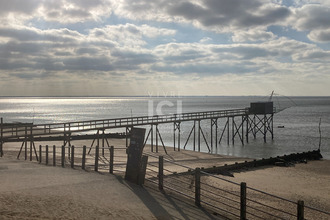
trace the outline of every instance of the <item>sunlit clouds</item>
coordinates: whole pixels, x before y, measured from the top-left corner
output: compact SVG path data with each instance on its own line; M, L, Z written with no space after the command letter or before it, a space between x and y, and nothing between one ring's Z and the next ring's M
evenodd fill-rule
M265 95L274 90L286 95L329 95L330 75L330 4L326 1L289 1L271 0L267 1L255 0L210 0L176 1L172 0L138 1L83 0L79 1L67 0L44 0L8 1L0 0L0 95L5 96L72 96L96 96L141 95L156 94L161 91L183 95Z

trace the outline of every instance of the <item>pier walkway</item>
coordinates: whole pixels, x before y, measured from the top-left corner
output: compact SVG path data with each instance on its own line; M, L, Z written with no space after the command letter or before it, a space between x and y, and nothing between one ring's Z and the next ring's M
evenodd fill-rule
M183 149L186 149L189 139L194 151L201 151L201 145L205 144L210 153L213 147L217 148L219 143L226 137L228 145L231 139L233 144L236 136L244 146L244 136L247 143L251 132L256 139L257 133L262 133L265 141L267 133L270 133L273 139L273 106L269 112L256 112L250 108L197 112L177 114L132 117L71 122L43 124L23 123L4 123L1 117L0 155L2 154L3 144L7 142L22 142L21 150L25 145L25 151L27 151L28 143L30 144L30 156L32 156L35 141L55 141L62 140L64 146L71 145L70 141L75 140L94 139L91 148L95 144L100 147L104 148L106 144L110 147L107 139L116 136L116 134L109 133L115 129L122 128L126 130L123 133L117 134L117 138L126 138L126 147L128 147L128 141L131 128L137 126L150 127L145 142L149 141L151 145L151 150L158 152L158 147L160 143L165 150L164 142L157 125L173 123L173 144L174 150L182 148L181 143L185 143ZM190 132L184 132L189 136L183 137L181 124L185 122L193 122ZM219 129L220 119L225 119L222 130ZM201 121L208 121L206 128L201 126ZM205 135L205 129L209 130L211 135ZM183 142L182 138L186 138Z

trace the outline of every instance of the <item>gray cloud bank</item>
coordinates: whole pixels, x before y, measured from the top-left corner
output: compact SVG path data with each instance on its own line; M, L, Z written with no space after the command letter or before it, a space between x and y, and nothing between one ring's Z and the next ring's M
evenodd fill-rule
M280 4L280 1L238 0L196 0L192 1L176 0L133 1L83 0L79 1L67 0L30 0L22 1L16 0L8 1L0 0L0 72L3 80L46 78L54 79L65 74L75 80L79 75L86 74L94 77L107 75L113 77L142 77L147 75L153 80L157 80L167 73L169 80L175 80L177 76L206 77L221 76L227 74L247 75L252 74L260 75L265 74L299 73L303 76L313 75L316 69L321 76L328 75L330 52L313 43L330 43L330 5L321 1L320 4L294 4L290 7ZM212 43L213 38L205 38L198 42L175 42L181 26L189 25L199 31L204 31L216 34L230 34L232 42L221 44ZM307 33L310 42L302 42L275 34L268 30L272 25ZM106 20L115 15L119 19L125 19L125 24L107 24ZM66 26L84 24L84 30L71 29ZM159 42L150 46L150 41ZM171 26L174 22L178 26ZM39 26L44 23L43 29Z

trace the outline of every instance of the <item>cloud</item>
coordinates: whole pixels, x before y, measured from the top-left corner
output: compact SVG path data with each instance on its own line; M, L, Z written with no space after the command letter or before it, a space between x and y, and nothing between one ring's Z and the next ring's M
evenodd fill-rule
M307 35L309 39L313 40L311 41L319 42L323 43L330 42L330 29L326 30L319 30L311 31L310 34Z
M8 1L4 0L0 0L0 6L1 4L0 11L0 15L2 16L6 16L12 13L22 14L29 15L35 12L38 7L42 4L42 1L36 0L23 0L25 1L18 0L14 0Z
M302 7L295 9L295 13L291 20L291 23L293 27L300 31L310 31L308 36L310 40L318 42L330 42L330 4L326 5L318 5L310 4L308 5L303 5Z
M18 0L14 0L8 1L0 0L1 9L0 10L0 15L2 16L2 20L9 21L22 24L29 20L34 19L38 19L42 21L61 23L66 24L71 23L91 21L100 21L103 17L111 15L112 11L111 2L107 0L81 0L77 1L73 0L26 0L22 1Z
M266 30L254 29L250 29L246 30L238 30L234 32L232 38L233 42L245 42L249 41L250 42L254 42L258 41L261 42L266 41L273 40L277 37L271 32L265 31Z
M221 32L226 32L244 27L244 28L255 27L261 27L285 21L291 12L288 8L270 2L266 4L262 1L256 0L244 1L246 0L203 0L187 1L183 0L179 1L169 0L170 1L156 0L150 3L150 1L142 0L137 2L130 0L118 3L114 13L130 19L153 20L164 22L181 22L194 24L196 27Z

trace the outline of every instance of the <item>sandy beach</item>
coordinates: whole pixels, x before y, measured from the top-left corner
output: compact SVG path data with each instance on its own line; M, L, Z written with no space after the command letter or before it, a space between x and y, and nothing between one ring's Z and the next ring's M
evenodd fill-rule
M0 219L223 219L219 215L215 215L195 206L193 200L176 198L160 192L153 187L148 187L149 183L142 187L126 182L121 175L114 175L89 171L84 171L78 168L73 169L41 165L36 162L25 161L21 158L20 160L14 159L15 154L5 153L4 157L0 159L0 207ZM246 182L248 186L295 201L304 200L306 205L328 211L330 210L330 161L326 160L310 161L306 164L297 164L292 167L276 167L270 166L249 170L235 172L234 177L220 176L236 183ZM250 159L180 150L179 152L169 148L167 156L160 147L159 153L150 153L149 147L145 147L146 153L154 155L163 155L167 159L189 167L210 167L244 161ZM123 140L112 140L113 144L119 147L125 146ZM85 140L74 144L89 144ZM212 185L214 180L204 178ZM185 170L172 167L180 172ZM224 188L228 187L220 182Z

